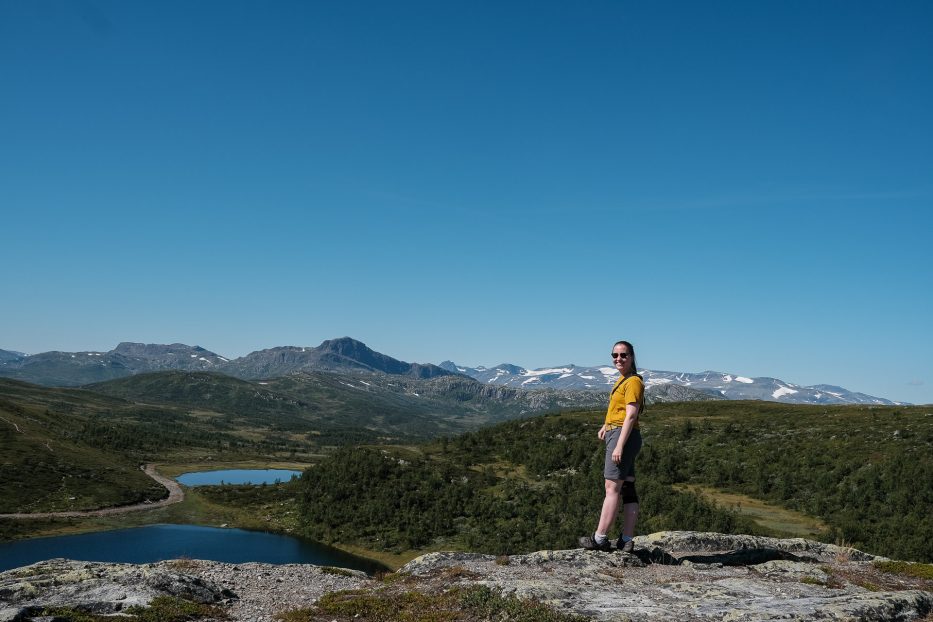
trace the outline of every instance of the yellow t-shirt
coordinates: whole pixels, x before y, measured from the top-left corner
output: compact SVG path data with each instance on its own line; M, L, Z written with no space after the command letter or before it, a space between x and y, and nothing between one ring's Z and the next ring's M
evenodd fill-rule
M626 404L637 403L640 415L644 407L644 385L642 379L635 374L626 378L620 378L614 386L610 399L609 405L604 424L621 427L623 425L626 415ZM639 422L637 419L634 425L635 430L639 428Z

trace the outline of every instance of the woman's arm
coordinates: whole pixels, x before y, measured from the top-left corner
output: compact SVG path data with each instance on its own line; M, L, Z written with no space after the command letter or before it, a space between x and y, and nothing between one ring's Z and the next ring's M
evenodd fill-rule
M623 448L629 437L634 426L638 419L639 408L637 403L630 403L626 405L626 417L621 429L620 437L614 448L611 458L615 463L621 463L622 452Z

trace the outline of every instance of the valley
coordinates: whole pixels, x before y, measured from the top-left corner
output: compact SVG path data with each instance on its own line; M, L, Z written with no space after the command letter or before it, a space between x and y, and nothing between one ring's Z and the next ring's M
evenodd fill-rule
M319 454L310 462L257 460L164 462L159 468L168 476L199 468L311 466L299 481L267 486L220 486L189 489L182 504L119 516L72 519L18 521L0 520L4 538L171 522L257 529L308 537L395 567L428 550L460 550L505 554L572 545L577 534L588 529L601 500L600 474L601 450L594 436L602 415L599 411L580 411L522 419L420 443L346 445ZM829 542L843 542L895 557L923 561L931 560L930 490L913 486L911 482L928 481L932 470L929 448L933 442L933 415L918 407L811 407L749 402L655 403L644 420L645 448L639 460L639 490L643 505L639 533L675 529L781 536L801 535ZM862 433L869 427L876 432L873 443ZM875 498L865 498L861 490L876 490Z
M160 501L168 492L138 469L149 462L170 478L186 471L241 467L289 467L306 471L301 480L276 485L191 488L180 503L119 515L0 520L0 538L7 539L167 523L239 527L302 536L397 566L423 552L443 549L508 554L570 545L590 528L601 499L601 448L595 437L606 396L594 391L524 389L483 383L466 376L395 365L375 357L398 374L345 365L342 371L300 370L281 376L250 380L210 371L169 369L130 375L77 388L48 387L0 378L0 441L2 445L0 513L73 512ZM637 465L643 506L639 532L686 529L781 536L804 535L829 542L844 542L897 558L931 561L933 490L911 483L933 481L933 413L921 406L813 405L701 398L667 383L648 391L649 406L642 420L646 443Z

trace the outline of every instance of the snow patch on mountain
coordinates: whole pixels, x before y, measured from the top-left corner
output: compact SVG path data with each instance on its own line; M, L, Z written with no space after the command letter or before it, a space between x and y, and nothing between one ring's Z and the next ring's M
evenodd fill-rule
M665 387L680 386L736 400L760 400L807 404L865 404L894 405L899 403L852 391L832 385L815 385L807 387L768 377L749 377L740 374L708 371L694 373L653 370L640 370L647 389L658 390ZM607 366L583 367L574 365L546 367L532 370L505 363L492 368L459 366L446 362L441 365L488 384L518 387L529 389L550 389L606 391L615 383L619 375L615 368Z
M573 368L560 367L562 368L548 368L536 370L526 370L525 374L533 376L538 376L552 374L569 374ZM500 373L504 372L500 369Z
M774 399L779 399L783 396L788 395L792 395L798 393L798 391L787 387L780 387L771 394Z

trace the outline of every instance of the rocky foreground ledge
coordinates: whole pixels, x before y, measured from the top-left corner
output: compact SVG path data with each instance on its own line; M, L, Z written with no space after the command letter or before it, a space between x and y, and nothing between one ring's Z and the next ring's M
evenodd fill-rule
M500 590L502 594L543 603L560 612L598 620L722 620L737 621L780 620L933 620L933 580L884 571L877 563L891 561L853 549L801 539L783 539L690 532L663 532L636 538L635 554L564 550L499 557L466 553L429 553L410 562L389 579L380 580L355 571L307 565L232 564L195 560L178 560L142 565L95 563L53 560L0 573L0 622L48 620L48 607L65 607L95 613L120 613L135 605L146 605L159 596L173 596L196 602L213 604L232 621L272 622L280 612L311 607L324 595L346 589L387 596L400 591L440 594L452 588L481 585ZM315 619L345 619L329 615Z

